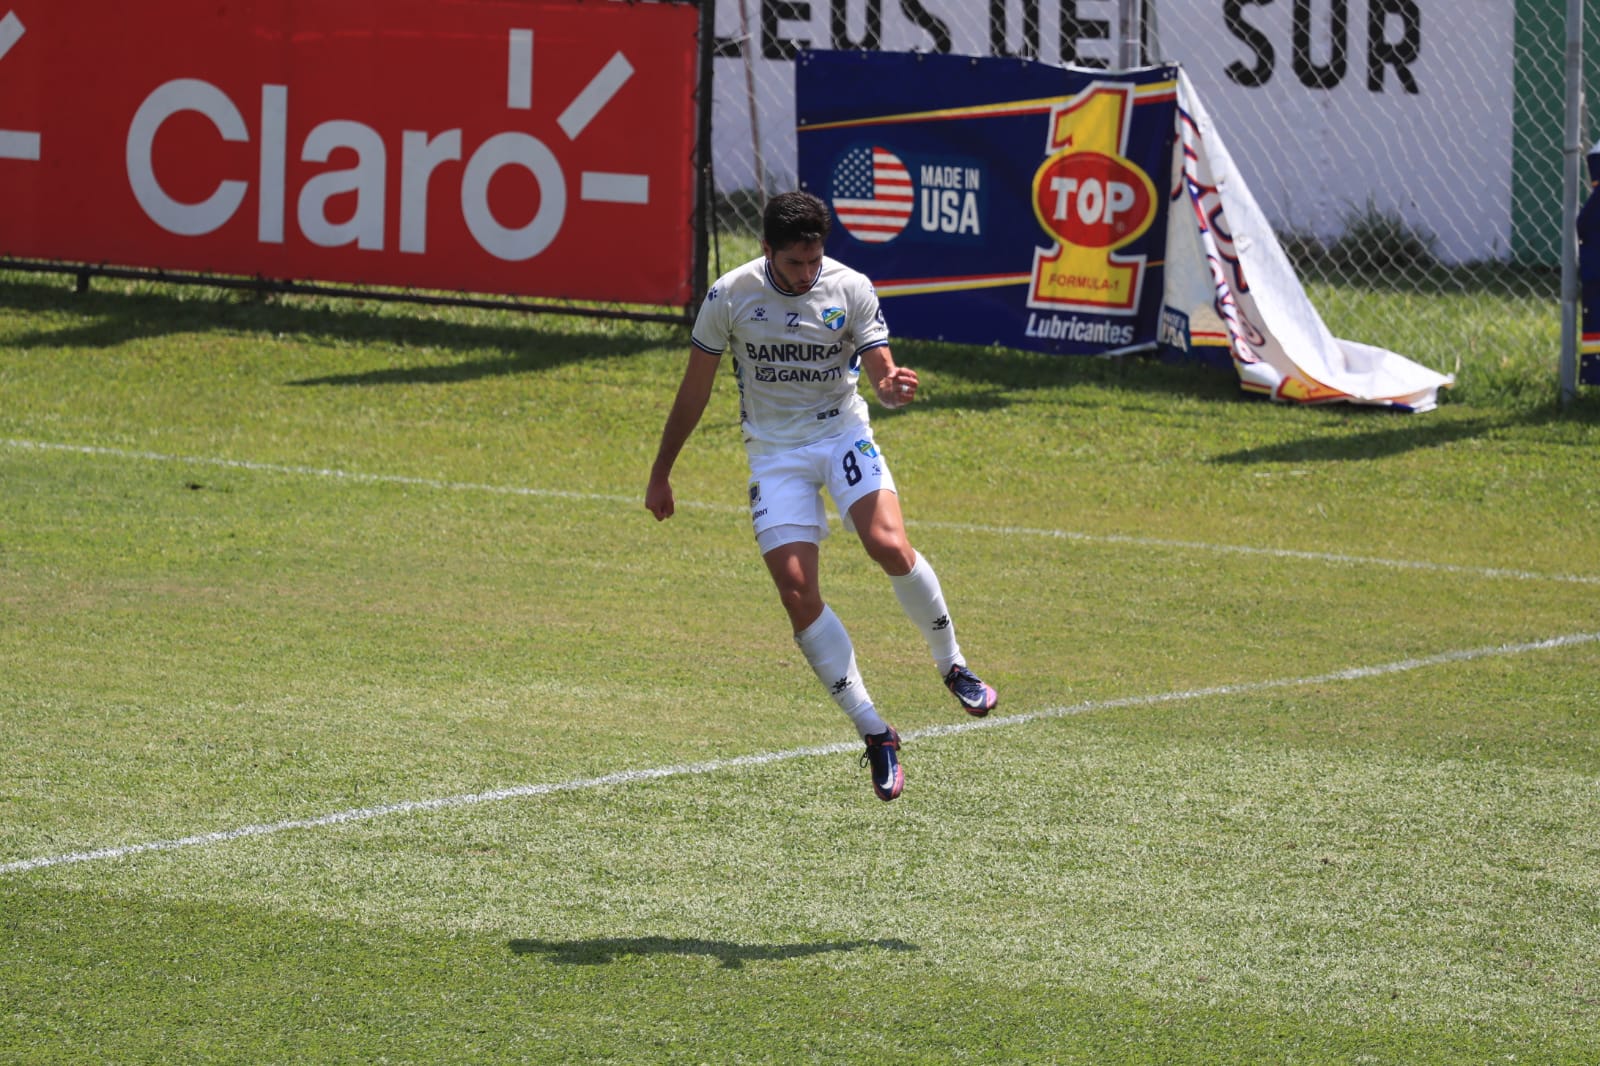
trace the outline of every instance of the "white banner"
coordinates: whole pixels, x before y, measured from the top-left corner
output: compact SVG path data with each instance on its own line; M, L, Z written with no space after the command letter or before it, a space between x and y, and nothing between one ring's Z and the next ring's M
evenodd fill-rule
M1272 161L1248 174L1268 218L1280 229L1332 239L1362 214L1393 213L1437 239L1436 252L1448 262L1505 256L1510 251L1515 0L1156 0L1157 60L1179 61L1208 103L1242 162ZM717 52L713 127L718 188L788 188L796 180L792 57L800 48L917 51L982 56L1017 55L1052 63L1114 67L1120 30L1115 0L716 0ZM1417 195L1416 188L1447 183L1449 196Z
M1174 153L1174 186L1184 189L1169 214L1162 342L1191 354L1206 348L1228 352L1244 389L1291 403L1348 402L1387 406L1418 412L1436 407L1438 390L1455 380L1382 348L1334 338L1311 303L1222 137L1189 79L1179 75L1179 148Z

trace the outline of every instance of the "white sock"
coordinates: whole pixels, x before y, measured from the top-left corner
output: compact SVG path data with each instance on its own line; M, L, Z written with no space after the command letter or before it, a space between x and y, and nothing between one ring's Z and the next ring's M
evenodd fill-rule
M953 666L964 662L938 579L931 565L916 551L913 567L907 574L889 577L895 593L907 616L923 633L931 655L941 675L947 674Z
M821 617L793 638L818 678L829 691L833 699L850 719L862 737L882 732L890 727L877 714L858 671L852 643L842 623L830 608L825 605Z

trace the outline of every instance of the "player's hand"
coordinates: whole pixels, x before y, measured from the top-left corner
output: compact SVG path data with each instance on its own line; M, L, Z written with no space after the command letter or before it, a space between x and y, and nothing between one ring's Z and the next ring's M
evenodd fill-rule
M660 479L652 478L647 488L645 499L645 507L660 521L669 518L675 513L675 501L670 482L664 478Z
M888 408L897 408L913 401L916 397L918 386L918 378L916 372L910 368L897 366L875 385L875 390L881 403Z

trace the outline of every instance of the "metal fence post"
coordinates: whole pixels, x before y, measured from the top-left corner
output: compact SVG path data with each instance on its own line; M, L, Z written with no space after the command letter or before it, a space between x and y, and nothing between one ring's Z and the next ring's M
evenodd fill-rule
M1119 0L1119 20L1120 34L1118 55L1120 68L1125 70L1134 68L1143 64L1143 17L1145 0Z
M1561 256L1561 347L1559 369L1561 406L1566 407L1576 399L1581 289L1578 260L1577 219L1585 183L1584 176L1583 9L1583 0L1567 0L1566 27L1566 110L1563 149L1563 198Z

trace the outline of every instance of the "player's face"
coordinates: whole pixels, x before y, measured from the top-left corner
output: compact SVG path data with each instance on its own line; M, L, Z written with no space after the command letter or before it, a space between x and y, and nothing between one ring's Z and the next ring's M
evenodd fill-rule
M763 243L774 277L785 290L798 294L807 292L815 283L820 272L824 251L822 241L802 241L781 249L773 249Z

